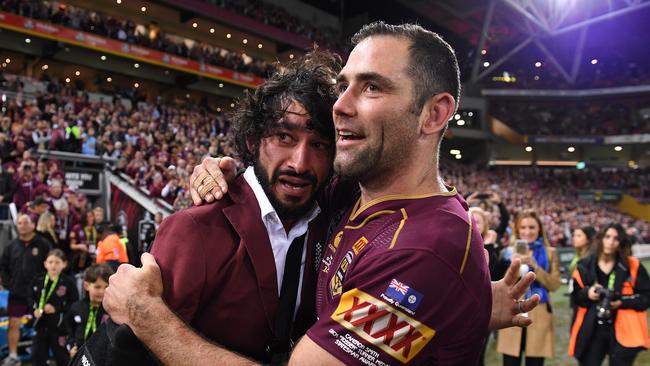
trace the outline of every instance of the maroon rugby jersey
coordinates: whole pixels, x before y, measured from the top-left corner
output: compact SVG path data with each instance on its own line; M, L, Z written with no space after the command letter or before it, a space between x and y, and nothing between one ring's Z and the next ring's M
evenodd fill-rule
M383 197L372 201L361 207L359 202L347 211L325 249L319 275L317 290L318 321L307 333L311 339L346 364L390 365L395 364L424 365L475 365L488 333L488 325L491 312L491 286L488 268L483 251L482 239L468 212L466 204L453 188L452 192L414 196L398 195Z

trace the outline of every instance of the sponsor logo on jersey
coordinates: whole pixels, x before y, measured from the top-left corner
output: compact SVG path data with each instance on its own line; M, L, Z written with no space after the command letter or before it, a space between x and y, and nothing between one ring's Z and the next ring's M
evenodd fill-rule
M400 307L412 314L418 307L423 297L423 295L404 283L393 278L386 290L382 295L382 299L385 296L393 300L394 300L394 305L399 304Z
M364 237L361 237L353 246L352 248L355 254L359 254L360 251L368 244L368 240Z
M342 239L343 233L343 231L339 231L334 238L332 242L328 246L332 253L335 253Z
M331 296L334 297L340 295L342 292L342 282L354 256L353 251L348 251L343 259L342 259L336 272L332 278L330 284L330 288Z
M427 344L435 335L436 331L410 317L406 314L384 302L356 288L342 294L338 306L331 318L372 345L377 347L387 354L404 363L411 361Z

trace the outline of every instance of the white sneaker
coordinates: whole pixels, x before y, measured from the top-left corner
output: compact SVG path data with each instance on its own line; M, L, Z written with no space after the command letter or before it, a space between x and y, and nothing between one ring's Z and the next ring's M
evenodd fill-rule
M2 365L3 366L19 366L21 365L21 361L19 358L12 356L8 356L3 360Z

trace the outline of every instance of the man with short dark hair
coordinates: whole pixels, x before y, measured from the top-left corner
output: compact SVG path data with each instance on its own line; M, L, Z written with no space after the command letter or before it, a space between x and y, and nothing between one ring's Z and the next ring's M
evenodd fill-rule
M4 250L0 259L0 274L3 286L10 291L9 305L7 310L9 318L8 339L9 356L3 361L2 366L21 365L17 353L18 342L20 337L20 323L23 316L31 313L28 304L28 300L31 293L31 284L33 279L44 270L44 264L47 254L51 248L41 237L35 234L35 224L28 214L19 214L16 225L18 238L13 240Z
M324 251L317 289L318 320L293 351L290 364L339 364L343 363L471 365L476 362L487 333L491 310L489 275L480 237L462 199L453 189L444 185L438 174L438 148L449 119L455 112L459 91L458 68L452 48L435 34L415 25L392 26L377 22L363 29L355 38L358 43L337 79L339 97L333 108L334 122L337 133L337 148L334 166L338 176L358 180L359 188L346 194L355 204L345 210ZM126 322L163 362L172 364L215 363L227 355L229 363L246 364L248 360L236 357L220 347L208 344L172 318L158 297L162 290L155 263L150 256L144 255L141 271L126 267L112 279L104 304L117 322ZM529 323L511 316L534 307L535 299L522 303L501 295L493 316L492 327ZM187 341L181 352L153 329L147 315L134 317L136 307L165 316L163 335L172 330ZM144 294L133 301L124 301L131 285L144 283L140 288ZM198 193L203 197L209 190L199 178ZM517 278L514 269L509 272L507 283L511 287ZM422 75L435 77L433 82L420 84ZM510 294L522 294L524 288L515 286ZM425 72L414 66L415 62L424 63ZM525 287L534 276L527 275Z

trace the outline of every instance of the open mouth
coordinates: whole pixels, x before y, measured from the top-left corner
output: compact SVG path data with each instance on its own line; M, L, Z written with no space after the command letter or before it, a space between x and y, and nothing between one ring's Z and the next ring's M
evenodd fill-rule
M279 176L278 181L286 190L295 192L296 193L300 193L308 189L311 185L310 181L288 176L280 177Z

